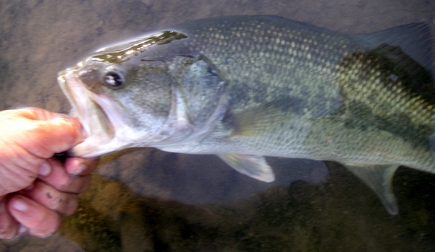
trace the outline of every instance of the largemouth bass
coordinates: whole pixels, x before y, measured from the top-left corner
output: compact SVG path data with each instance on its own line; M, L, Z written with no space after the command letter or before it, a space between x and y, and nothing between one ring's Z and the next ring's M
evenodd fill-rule
M72 149L73 156L94 157L130 147L152 147L171 152L198 154L215 154L235 170L257 179L268 182L274 181L274 174L264 156L330 160L339 162L364 181L379 197L390 214L397 214L398 210L391 183L395 171L401 165L431 173L435 172L433 142L435 98L431 68L431 39L428 27L420 22L369 34L357 35L334 32L275 16L234 16L197 20L155 31L133 39L100 49L74 66L59 73L59 83L81 122L88 137L85 141Z

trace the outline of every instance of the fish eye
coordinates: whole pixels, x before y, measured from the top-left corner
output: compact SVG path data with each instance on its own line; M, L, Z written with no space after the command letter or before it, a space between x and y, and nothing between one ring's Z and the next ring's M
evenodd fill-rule
M123 76L115 72L109 72L105 74L104 79L104 83L110 88L118 88L124 84L124 80Z

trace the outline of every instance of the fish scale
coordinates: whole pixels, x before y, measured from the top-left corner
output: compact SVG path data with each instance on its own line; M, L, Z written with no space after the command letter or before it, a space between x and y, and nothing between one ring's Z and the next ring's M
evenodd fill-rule
M311 82L310 89L315 89L325 81L334 71L339 59L349 52L345 49L351 45L345 40L322 33L320 35L322 41L314 40L316 31L306 31L302 25L297 24L291 27L285 27L279 28L260 21L250 23L242 21L238 24L229 22L216 28L207 28L206 24L201 30L196 30L191 48L195 48L212 61L222 72L224 78L231 82L240 82L240 76L243 76L242 82L248 86L243 86L243 93L249 93L249 97L255 97L260 86L266 86L268 90L262 100L270 101L284 92L294 96L303 95L307 90L305 86L297 85L307 81L307 76L314 72L318 75L325 74L321 81ZM257 42L247 49L246 42L257 36L263 38L261 42ZM267 74L267 69L274 69L274 75ZM239 104L235 103L235 109L243 110L247 107L238 107ZM232 64L227 64L229 54ZM228 53L225 45L230 45ZM251 103L251 107L259 104ZM236 90L238 85L232 85ZM233 100L240 100L235 96ZM206 38L203 43L202 38ZM290 70L292 74L288 74Z
M230 84L229 89L234 113L258 107L265 103L282 99L281 96L294 97L304 100L307 104L300 120L304 120L303 116L308 115L307 120L316 120L308 118L329 115L336 110L338 106L346 105L349 101L359 101L370 108L371 113L380 117L389 116L396 113L406 114L409 120L428 127L425 137L428 140L433 127L432 110L428 109L431 104L406 99L408 94L400 92L400 79L398 84L389 79L390 73L380 73L377 66L372 66L366 62L358 63L358 55L370 49L360 46L347 35L331 35L327 31L314 28L309 29L304 25L296 23L283 25L288 27L269 26L262 21L244 22L246 21L232 22L228 21L217 27L208 28L206 24L195 31L191 44L191 48L195 48L212 61ZM370 118L363 118L361 113L367 113L360 107L360 111L353 112L354 115L342 115L336 120L338 125L330 125L341 133L347 130L342 123L346 121L346 117L355 117L365 121ZM417 159L413 161L419 163L420 169L434 166L431 154L427 158L422 160ZM332 144L328 144L321 152L318 147L313 155L330 159L335 157L320 154L324 152L330 152ZM349 139L341 139L338 144L347 148L354 145L353 134L349 134ZM262 42L254 40L256 47L252 46L253 50L244 50L251 38L262 37ZM377 91L373 96L377 99L386 98L382 102L377 104L366 98L373 93L369 90ZM276 71L272 77L262 74L270 67ZM384 145L384 140L380 140L375 143L371 142L365 145ZM393 85L398 88L395 92L387 87ZM430 150L429 142L425 141L426 151ZM280 143L273 150L287 145ZM355 98L350 98L347 94L357 94ZM228 53L233 60L228 64ZM420 111L414 116L410 116L413 111ZM223 51L230 45L229 53ZM252 147L258 149L257 141ZM379 160L386 163L393 160ZM382 106L386 106L386 110L382 112ZM266 141L269 139L264 137L260 141ZM313 142L314 147L319 142ZM245 78L239 79L241 74ZM308 78L314 74L314 78ZM292 70L292 74L287 73ZM399 103L404 100L404 104ZM263 91L264 86L267 90Z
M59 83L88 134L88 138L71 150L73 156L92 157L131 147L153 147L172 152L196 154L215 154L235 170L259 180L270 182L276 178L264 156L328 160L340 162L369 186L377 195L390 214L397 214L398 210L391 183L395 171L401 165L435 174L434 151L435 147L434 128L435 91L432 78L431 45L428 25L418 23L401 26L369 34L343 34L275 16L234 16L197 20L157 30L136 38L103 48L76 65L59 73Z

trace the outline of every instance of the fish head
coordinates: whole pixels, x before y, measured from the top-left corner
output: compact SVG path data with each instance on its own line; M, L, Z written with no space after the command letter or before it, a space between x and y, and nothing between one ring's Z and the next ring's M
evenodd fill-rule
M87 137L84 141L76 146L70 151L73 156L88 157L93 157L128 148L137 147L156 147L170 145L203 134L205 128L223 116L223 109L216 115L216 107L222 107L223 102L216 91L222 90L223 82L216 74L212 74L208 63L196 56L187 55L181 55L179 51L170 48L180 48L176 43L168 44L168 36L172 36L172 40L178 40L177 36L183 37L178 33L166 34L162 32L102 49L70 68L59 72L58 81L62 90L72 106L71 116L77 116L83 127L84 133ZM164 43L158 43L164 39Z

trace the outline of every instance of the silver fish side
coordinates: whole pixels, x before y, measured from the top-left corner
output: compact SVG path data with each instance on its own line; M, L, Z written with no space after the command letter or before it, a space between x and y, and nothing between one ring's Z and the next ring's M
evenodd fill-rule
M90 100L87 107L71 94L67 94L73 107L99 111L100 116L90 117L79 111L81 121L88 126L87 131L103 132L103 137L90 133L90 140L73 150L79 156L100 155L128 147L155 147L166 151L197 154L215 154L237 171L263 181L274 181L274 173L263 156L330 160L340 162L372 188L390 213L397 214L398 210L391 185L394 172L401 165L431 173L435 172L433 142L435 98L430 59L430 32L425 24L412 24L364 35L341 34L275 16L236 16L200 20L172 26L120 44L103 48L67 72L76 79L73 85L80 86ZM62 73L59 78L64 86L72 85L65 78ZM107 123L111 124L112 133L102 126ZM96 126L91 125L91 120L97 120ZM83 146L93 146L85 151Z

